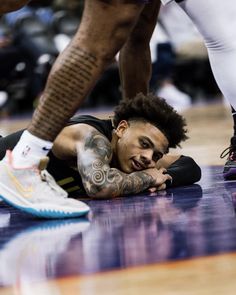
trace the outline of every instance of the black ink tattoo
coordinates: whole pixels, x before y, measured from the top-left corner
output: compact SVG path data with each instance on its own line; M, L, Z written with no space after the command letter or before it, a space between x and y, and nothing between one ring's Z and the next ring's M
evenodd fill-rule
M32 123L29 129L30 132L39 137L51 141L53 141L58 134L65 125L67 121L75 112L84 99L95 82L100 70L98 67L98 62L96 57L78 47L72 44L66 52L56 61L58 69L53 71L49 76L45 91L44 90L43 97L39 100L39 105L33 117Z
M92 197L104 198L108 198L125 195L133 193L138 193L154 185L155 181L152 177L143 171L139 171L127 174L115 168L111 168L109 164L112 156L112 150L111 145L107 138L97 131L93 131L88 136L84 144L78 148L77 158L78 164L78 169L82 179L87 194Z

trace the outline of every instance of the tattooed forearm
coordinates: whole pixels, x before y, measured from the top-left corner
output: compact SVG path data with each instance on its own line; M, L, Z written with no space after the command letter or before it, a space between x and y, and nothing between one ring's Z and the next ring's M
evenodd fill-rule
M90 196L102 198L107 198L121 196L141 192L148 188L153 184L154 186L154 181L151 176L141 171L130 174L126 174L114 168L111 168L106 171L95 170L86 175L87 179L85 182L86 188Z
M72 43L57 60L49 76L47 84L43 96L40 100L39 105L33 117L32 123L29 129L30 132L39 137L48 140L53 141L57 135L64 126L66 122L74 113L86 96L95 82L102 68L99 67L97 58L90 53L83 50Z
M134 172L130 174L126 174L115 168L110 168L109 163L112 155L112 151L110 143L105 137L98 132L92 132L87 139L82 149L78 153L78 168L84 184L87 194L93 197L106 198L125 195L133 193L138 193L146 189L155 184L155 180L149 175L142 171Z

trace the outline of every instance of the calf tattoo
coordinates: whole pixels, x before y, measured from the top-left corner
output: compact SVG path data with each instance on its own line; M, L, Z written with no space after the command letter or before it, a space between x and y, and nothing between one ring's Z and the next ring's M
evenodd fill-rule
M51 141L53 141L64 126L69 118L73 115L93 85L99 70L97 58L91 54L72 44L69 49L64 52L58 59L48 79L47 85L38 107L33 117L32 123L29 129L30 132L39 137Z
M120 196L134 193L138 193L146 189L155 184L155 180L149 175L143 171L139 171L128 174L122 172L115 168L111 168L110 165L112 154L112 150L111 145L107 138L97 131L93 131L87 138L83 146L78 147L78 168L87 194L93 197L107 197L105 198Z

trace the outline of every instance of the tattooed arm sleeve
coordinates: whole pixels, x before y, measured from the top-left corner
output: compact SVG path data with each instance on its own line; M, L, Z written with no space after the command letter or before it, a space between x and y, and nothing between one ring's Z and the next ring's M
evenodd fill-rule
M143 171L139 171L128 174L122 172L115 168L111 168L109 164L111 160L112 154L111 145L107 138L97 131L92 131L86 138L83 143L79 142L77 144L77 153L78 169L82 179L84 187L88 195L95 198L110 198L134 193L138 193L156 184L152 176L149 175Z

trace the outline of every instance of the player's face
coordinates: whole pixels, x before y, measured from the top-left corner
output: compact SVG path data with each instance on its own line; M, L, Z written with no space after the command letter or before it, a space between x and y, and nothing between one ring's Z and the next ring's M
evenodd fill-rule
M137 121L129 123L126 121L121 121L119 125L116 130L116 132L118 139L115 151L119 167L123 172L128 173L143 170L149 168L154 168L158 160L167 152L168 146L168 141L166 137L158 128L153 125L149 123L141 122Z

